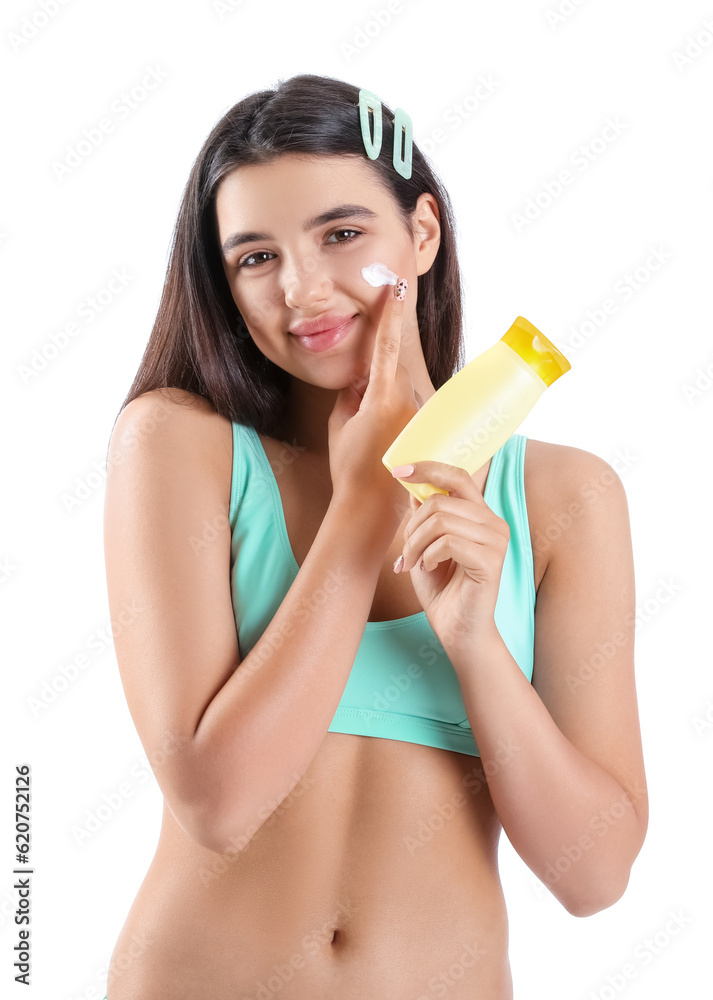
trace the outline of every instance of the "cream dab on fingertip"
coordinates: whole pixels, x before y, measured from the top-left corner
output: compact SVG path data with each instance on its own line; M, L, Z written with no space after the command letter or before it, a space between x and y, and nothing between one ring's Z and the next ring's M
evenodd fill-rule
M366 267L361 268L361 274L365 281L373 287L378 287L384 285L395 285L399 277L382 263L374 263Z

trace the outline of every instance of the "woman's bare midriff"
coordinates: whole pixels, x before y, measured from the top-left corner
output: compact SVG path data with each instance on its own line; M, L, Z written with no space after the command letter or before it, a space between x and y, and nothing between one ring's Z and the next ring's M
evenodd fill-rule
M328 732L307 771L242 849L226 856L202 847L182 830L165 803L158 847L111 955L107 1000L376 1000L511 1000L512 984L508 954L508 919L497 867L500 827L480 758L402 741ZM282 464L277 477L290 541L299 566L305 559L330 499L315 503L316 468L302 457L290 467ZM368 620L391 620L421 611L408 574L393 574L392 563L401 550L406 516L384 561ZM260 436L271 463L284 449L281 441ZM536 588L544 572L544 559L534 548ZM533 458L532 447L546 444L527 440L525 485ZM473 476L482 491L490 462ZM528 506L531 534L535 535L537 514Z

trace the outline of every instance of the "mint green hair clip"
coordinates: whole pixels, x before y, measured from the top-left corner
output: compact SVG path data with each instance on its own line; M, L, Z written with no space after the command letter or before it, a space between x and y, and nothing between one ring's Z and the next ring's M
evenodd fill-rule
M361 133L367 155L370 159L378 159L382 143L382 109L380 97L365 89L361 89L359 93L359 102ZM372 141L369 114L370 109L373 115L374 125L374 136Z
M406 179L410 179L412 172L413 127L411 118L401 107L395 110L394 131L393 165L397 172ZM402 145L404 150L402 158Z
M362 88L359 92L359 103L361 134L367 155L370 159L377 159L381 150L383 129L382 122L382 106L380 98L369 90ZM411 117L401 108L396 108L394 120L394 142L392 160L395 170L407 180L412 176L413 127ZM374 134L372 140L369 116L371 110L374 123Z

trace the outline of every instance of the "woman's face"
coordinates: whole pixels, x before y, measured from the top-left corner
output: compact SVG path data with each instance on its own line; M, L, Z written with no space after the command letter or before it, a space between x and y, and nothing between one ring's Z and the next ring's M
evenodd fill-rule
M436 251L423 253L423 234L412 239L406 232L391 194L382 186L364 158L345 156L313 157L287 153L267 164L240 166L222 180L217 191L216 214L224 270L236 304L258 349L278 366L302 380L327 388L341 388L356 376L368 374L379 315L386 295L393 294L393 286L371 287L361 275L361 268L378 261L409 281L407 308L402 325L402 353L422 352L415 311L417 275L429 268ZM309 350L291 330L302 321L323 320L327 326L333 316L338 322L351 319L346 337L323 351ZM422 194L418 204L429 214L432 196Z

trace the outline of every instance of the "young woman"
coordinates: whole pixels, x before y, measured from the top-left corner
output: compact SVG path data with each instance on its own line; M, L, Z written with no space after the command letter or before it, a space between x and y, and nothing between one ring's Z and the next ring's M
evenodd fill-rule
M410 178L393 166L394 115L382 106L383 140L378 159L366 155L356 86L332 78L301 74L240 101L217 123L196 160L182 201L160 309L142 364L111 434L105 513L106 566L112 617L129 601L135 613L114 640L127 704L165 800L159 844L112 954L107 1000L430 998L504 1000L512 996L507 915L496 862L501 828L525 862L573 916L593 914L620 899L647 829L647 799L634 678L634 572L626 498L620 479L604 460L583 450L513 435L477 473L414 456L412 480L445 489L419 504L385 468L380 457L419 407L464 363L459 273L450 201L415 144ZM402 279L396 287L368 285L360 270L379 261Z

